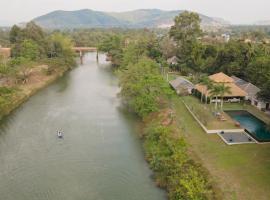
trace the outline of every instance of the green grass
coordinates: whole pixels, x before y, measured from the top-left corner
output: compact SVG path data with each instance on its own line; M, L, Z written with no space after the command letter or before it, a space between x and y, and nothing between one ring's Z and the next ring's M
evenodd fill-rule
M221 199L254 200L255 199L266 200L270 199L270 144L265 144L261 145L257 144L248 144L228 146L215 134L207 135L201 128L191 115L178 97L177 97L172 100L176 113L177 124L181 131L179 131L186 139L190 146L191 156L194 156L209 172L212 176L216 186L222 191L224 197L218 197Z
M223 113L221 114L225 117L226 121L221 121L213 114L214 110L214 104L211 105L207 104L201 103L199 99L193 96L184 96L186 97L182 97L182 98L184 101L196 116L206 127L207 129L211 130L230 129L236 129L235 123L234 120L225 113Z
M168 74L168 81L171 81L177 78L177 77L179 77L180 75L179 74L172 74L170 73L170 74ZM167 75L166 75L167 76ZM166 78L167 78L167 77Z
M190 80L190 77L187 76L183 76L179 73L175 73L177 72L173 73L168 73L168 81L171 81L179 77L186 78L184 79ZM167 78L167 73L165 76L166 80Z

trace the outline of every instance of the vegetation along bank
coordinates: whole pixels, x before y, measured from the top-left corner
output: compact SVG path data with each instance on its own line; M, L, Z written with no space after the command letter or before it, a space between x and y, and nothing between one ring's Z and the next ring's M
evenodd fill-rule
M113 36L104 41L100 46L100 50L108 52L108 55L116 67L117 74L119 75L121 91L120 94L124 104L141 118L144 124L141 136L144 142L145 154L146 158L155 174L155 180L157 185L166 189L170 200L189 199L216 199L217 193L214 189L206 171L202 167L199 163L195 162L189 154L188 146L175 119L175 109L171 103L175 96L168 84L160 72L162 71L161 65L167 65L159 48L157 37L150 31L145 31L134 35L132 40L123 35Z
M27 99L38 90L44 87L56 79L69 69L75 66L75 59L72 49L73 44L69 38L59 33L47 34L42 29L32 22L29 22L24 29L17 26L13 26L9 34L9 44L11 48L11 57L9 58L4 56L0 57L0 116L1 118L9 113Z
M269 147L247 146L227 147L218 141L218 137L205 135L188 112L179 98L172 94L165 79L170 80L167 72L170 71L190 78L194 84L199 83L207 75L219 72L223 72L229 75L235 75L259 86L262 90L258 95L263 99L269 99L269 47L269 43L264 43L264 38L269 36L258 37L256 32L234 34L229 41L208 40L210 34L202 31L200 27L200 17L194 13L185 12L175 18L175 23L168 33L158 34L152 31L145 30L129 33L110 35L101 42L99 49L108 53L108 57L115 66L120 78L121 91L120 95L127 107L141 117L144 124L144 128L142 136L144 142L146 157L155 174L156 181L159 186L166 188L170 199L251 199L256 196L267 199L265 192L261 192L261 187L267 185L266 176L269 176L268 163L263 149ZM255 161L248 155L255 154L260 158ZM253 38L252 42L248 42L242 38ZM245 162L257 169L247 168ZM253 181L255 172L257 181Z

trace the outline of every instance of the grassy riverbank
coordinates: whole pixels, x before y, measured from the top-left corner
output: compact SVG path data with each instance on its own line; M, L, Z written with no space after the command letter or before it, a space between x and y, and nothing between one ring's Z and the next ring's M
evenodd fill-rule
M166 189L170 200L190 199L196 200L217 199L217 194L208 178L208 174L195 159L189 155L187 144L183 136L183 131L178 128L175 116L176 112L172 106L170 98L175 96L167 83L160 74L156 62L148 58L142 58L138 63L130 64L128 69L120 72L120 82L121 90L120 95L126 106L138 115L144 123L144 127L142 133L142 138L144 142L145 156L151 168L155 174L155 181L158 186Z
M150 165L151 169L155 172L155 181L158 186L166 189L168 192L169 199L175 200L184 199L221 199L221 194L218 188L215 188L213 183L210 179L208 172L201 166L195 155L190 153L190 148L183 134L183 129L179 127L179 125L176 119L176 111L172 108L165 108L156 113L151 114L143 120L144 124L144 128L142 137L144 142L144 146L146 157L146 159Z
M1 87L0 96L0 119L7 115L19 106L35 93L41 89L45 87L63 75L66 71L70 69L69 67L65 66L58 67L52 72L54 73L48 73L50 66L41 64L37 64L37 66L32 67L32 71L28 74L27 81L23 83L17 83L13 82L4 84L5 85Z
M58 32L56 33L48 33L43 31L41 27L37 26L34 22L29 22L23 28L15 25L10 30L9 35L11 51L10 52L11 58L0 56L0 118L8 114L26 100L37 91L50 83L56 79L69 69L76 64L74 58L73 43L70 38Z
M201 128L188 111L179 97L172 99L173 108L176 110L176 116L178 127L182 130L182 134L189 145L189 150L192 156L196 158L208 171L222 194L221 199L249 200L258 199L265 200L270 198L269 186L270 178L270 162L269 158L270 146L269 144L248 144L228 146L215 134L206 134ZM246 105L245 108L254 109Z

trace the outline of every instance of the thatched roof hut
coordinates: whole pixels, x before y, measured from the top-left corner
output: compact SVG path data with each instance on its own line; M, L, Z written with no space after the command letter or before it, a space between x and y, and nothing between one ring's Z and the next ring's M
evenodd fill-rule
M247 95L247 93L242 89L235 84L234 79L221 72L220 73L214 74L210 76L209 75L209 79L213 81L214 83L219 84L223 84L226 86L230 87L230 93L225 94L224 98L225 97L246 97ZM196 90L200 92L202 94L206 96L210 96L210 92L206 86L201 84L197 84L196 86Z

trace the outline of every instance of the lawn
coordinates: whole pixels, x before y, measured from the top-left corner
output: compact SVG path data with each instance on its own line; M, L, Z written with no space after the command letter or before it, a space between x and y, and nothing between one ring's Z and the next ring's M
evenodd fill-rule
M237 129L237 127L235 125L235 121L229 116L226 113L222 112L221 111L223 117L227 120L226 121L222 121L217 118L214 114L215 110L214 108L214 104L211 105L207 104L201 103L199 99L193 96L185 96L187 97L182 97L182 98L187 105L192 111L199 120L205 125L207 129L211 130L230 129Z
M192 156L205 167L212 177L215 184L221 191L222 195L219 199L225 199L232 200L230 199L243 200L253 200L255 199L266 200L270 199L270 144L248 144L227 146L216 134L211 134L209 135L204 132L186 108L179 97L175 97L172 101L176 112L176 116L177 124L180 130L179 132L185 137L190 147L189 148Z
M168 75L168 81L171 81L175 79L181 75L178 73L171 73L173 72L166 74L166 80Z

